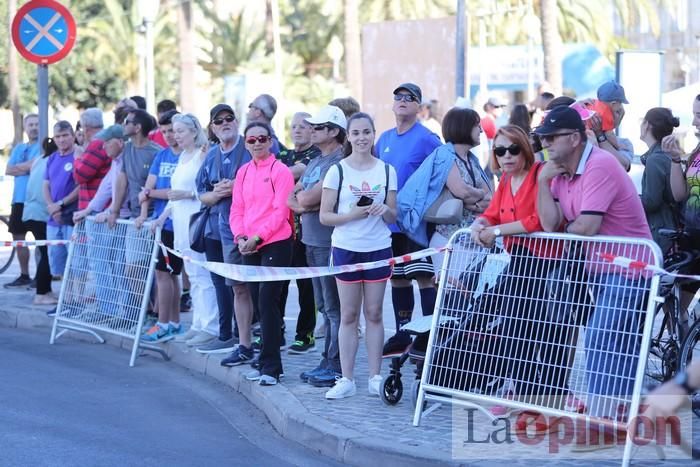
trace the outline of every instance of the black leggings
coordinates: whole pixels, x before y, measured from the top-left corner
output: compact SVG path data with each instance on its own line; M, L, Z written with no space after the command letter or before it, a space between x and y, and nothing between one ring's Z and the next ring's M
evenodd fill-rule
M37 295L44 295L51 292L51 282L52 278L50 270L48 255L48 246L39 246L36 251L38 252L39 256L35 279L36 279L37 287L36 291ZM42 222L33 220L29 220L24 223L30 233L31 232L36 240L46 240L46 222Z
M285 281L271 281L269 282L258 282L248 283L249 288L257 293L251 293L254 298L257 294L257 302L261 326L262 338L262 347L259 359L261 373L278 378L283 371L280 352L282 315L281 304L281 293ZM292 238L263 245L255 254L242 256L244 265L261 266L286 267L291 266L292 252Z

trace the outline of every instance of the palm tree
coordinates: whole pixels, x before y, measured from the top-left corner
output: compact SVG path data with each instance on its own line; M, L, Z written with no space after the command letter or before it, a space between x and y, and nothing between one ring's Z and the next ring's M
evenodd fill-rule
M540 0L540 12L541 30L544 59L544 72L545 80L549 82L555 95L561 94L562 90L562 65L561 48L562 44L557 19L557 0Z
M194 46L193 41L194 31L192 14L193 14L192 6L191 2L180 2L178 6L178 36L180 64L179 76L180 82L180 106L184 109L191 109L195 108L194 103L195 69Z

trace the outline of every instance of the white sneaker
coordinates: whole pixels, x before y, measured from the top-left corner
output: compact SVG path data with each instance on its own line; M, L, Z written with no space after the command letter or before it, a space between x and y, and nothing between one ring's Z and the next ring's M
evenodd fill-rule
M197 335L190 339L185 342L187 346L194 347L203 345L213 341L217 337L203 331L199 331Z
M195 336L200 332L191 328L186 332L186 333L178 335L174 340L176 342L185 342L195 337Z
M352 396L356 394L356 387L355 382L347 378L343 377L338 380L332 388L326 392L325 399L339 399L346 398Z
M376 375L368 379L368 391L370 395L376 396L380 395L381 388L381 384L383 380L382 375Z

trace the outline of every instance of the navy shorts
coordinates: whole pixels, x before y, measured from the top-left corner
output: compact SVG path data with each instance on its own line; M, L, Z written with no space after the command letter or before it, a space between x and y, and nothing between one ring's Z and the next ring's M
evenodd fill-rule
M391 258L393 256L391 247L379 250L368 252L356 252L333 247L331 255L332 265L336 266L377 261ZM339 274L335 276L339 281L351 283L364 282L379 282L388 280L391 276L392 272L392 265L373 269Z

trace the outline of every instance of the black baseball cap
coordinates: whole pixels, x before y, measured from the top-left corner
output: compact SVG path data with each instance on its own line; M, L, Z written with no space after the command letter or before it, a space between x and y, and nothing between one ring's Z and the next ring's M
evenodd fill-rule
M221 103L216 105L211 109L210 114L210 121L215 119L218 114L224 111L230 112L235 118L235 113L231 106L230 105Z
M547 113L541 125L536 128L534 132L539 135L547 135L556 133L560 130L566 129L568 130L585 131L585 126L578 112L573 108L566 106L560 106L554 108Z
M406 91L410 94L415 98L416 98L418 103L422 102L422 93L421 88L417 85L413 83L403 83L394 90L393 93L395 95L402 90Z

